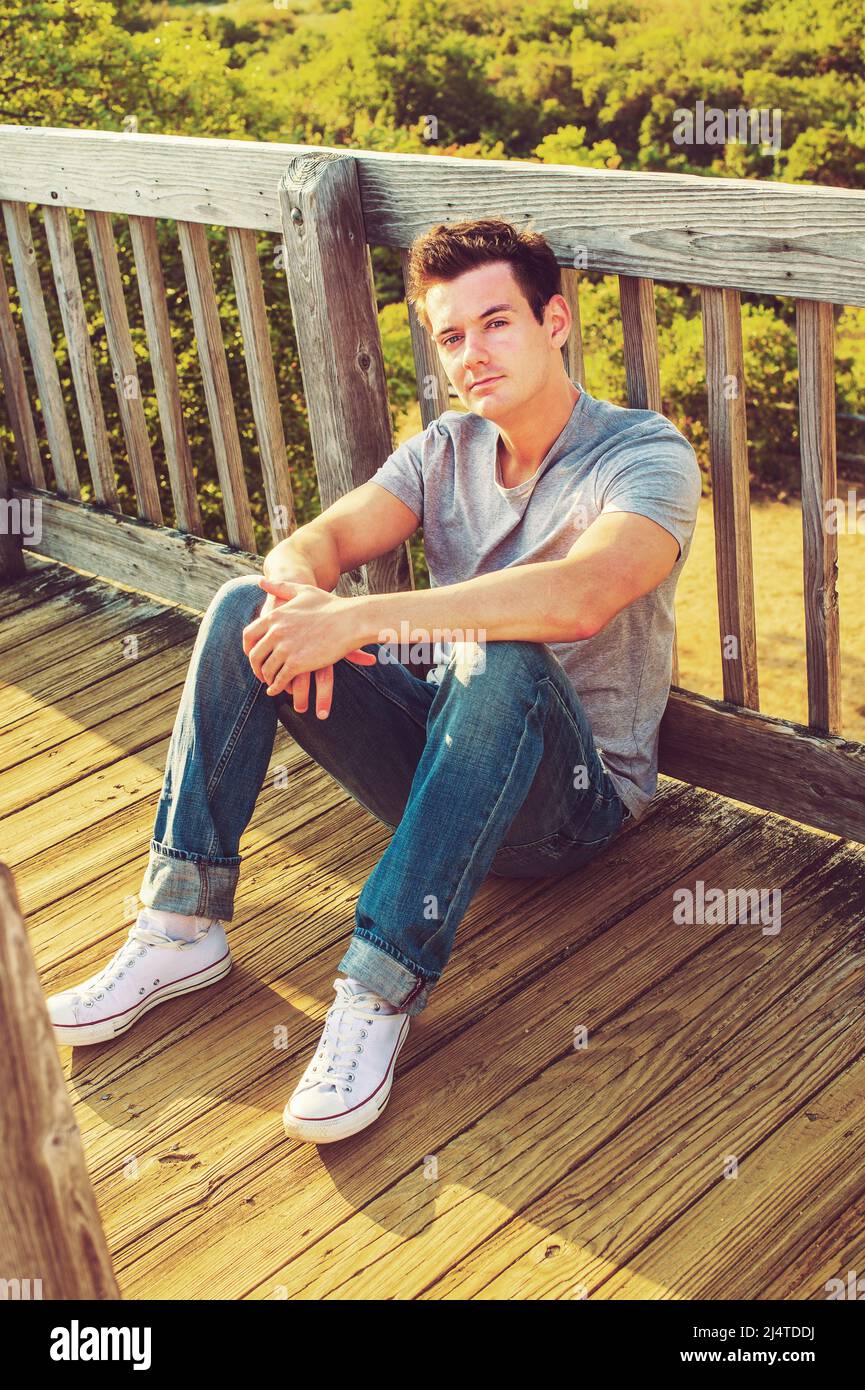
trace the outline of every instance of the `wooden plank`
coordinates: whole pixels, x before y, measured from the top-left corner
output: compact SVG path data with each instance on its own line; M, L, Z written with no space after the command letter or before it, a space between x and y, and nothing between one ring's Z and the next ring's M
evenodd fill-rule
M259 445L263 479L272 537L274 544L289 536L297 527L267 315L255 234L246 229L228 228L228 244L244 344L244 354Z
M120 1297L50 1021L13 878L5 864L0 864L0 1039L6 1064L0 1095L4 1180L0 1187L0 1227L3 1233L3 1266L6 1297L77 1300L116 1300ZM22 1292L19 1280L27 1280L27 1292ZM37 1293L31 1279L39 1281Z
M33 548L41 555L131 586L140 590L203 612L218 587L230 577L263 570L263 559L210 541L136 519L102 512L85 504L70 504L49 494L15 487L14 496L39 496L42 506L42 537Z
M420 321L414 307L406 298L406 302L422 423L424 428L440 415L451 408L450 383L433 340L427 330ZM404 289L408 289L408 252L402 248L399 253Z
M100 1193L124 1288L152 1289L175 1264L174 1257L154 1264L156 1245L174 1251L185 1235L190 1279L201 1280L215 1242L222 1248L230 1221L244 1254L223 1270L213 1261L221 1297L231 1286L238 1266L248 1286L284 1260L287 1245L276 1241L281 1226L292 1230L291 1250L300 1249L305 1228L336 1225L347 1210L345 1203L318 1189L316 1207L307 1207L304 1194L316 1183L316 1151L302 1145L285 1154L285 1139L273 1132L273 1116L283 1105L289 1078L301 1066L331 988L321 961L345 940L346 909L379 849L360 818L335 830L335 812L314 823L297 829L254 859L255 890L232 927L232 944L242 958L253 952L255 969L235 972L219 1017L207 1018L209 1060L230 1055L236 1066L218 1089L223 1103L242 1108L245 1124L229 1154L221 1142L214 1143L213 1118L187 1101L214 1093L191 1084L204 1057L190 1057L189 1091L149 1110L145 1152L159 1155L173 1141L202 1163L199 1172L184 1171L171 1186L150 1191L135 1212L107 1182ZM601 871L574 918L573 879L539 894L537 883L491 883L480 910L464 923L468 938L453 958L437 1014L414 1040L410 1065L429 1063L431 1053L452 1042L456 1068L472 1040L454 1041L501 996L501 979L533 979L607 926L609 942L639 879L639 899L644 898L644 878L665 887L672 878L668 827L664 839L643 844L620 876ZM315 886L315 910L301 915L290 937L270 931L273 884L295 893L295 874L310 854L320 866ZM356 1197L368 1200L405 1170L403 1153L377 1127L364 1139L364 1166L356 1172ZM684 839L677 852L688 865L743 825L743 814L732 809L703 821L692 802L679 821ZM150 1094L165 1023L144 1036L136 1050L136 1096ZM635 922L622 955L644 990L652 959ZM254 1040L278 1027L286 1029L285 1045L269 1063L249 1055ZM550 1045L560 1052L562 1011L569 1008L557 993L558 1025L539 979L536 1001L550 1027ZM99 1144L99 1171L107 1175L116 1169L114 1147L123 1137L104 1128L93 1140ZM279 1152L292 1169L292 1184L261 1191L261 1185ZM523 1009L516 1046L524 1067L539 1062L533 1039L526 1039ZM240 1228L228 1217L244 1194L256 1197L252 1221ZM217 1149L223 1162L221 1187L205 1202L196 1201L199 1191L210 1192ZM430 1114L421 1100L413 1133L429 1133ZM271 1102L249 1109L243 1100L250 1084ZM679 933L678 951L693 952L692 931ZM403 1099L409 1106L429 1089L406 1087ZM492 1049L501 1061L496 1083L506 1081L505 1051ZM573 992L573 972L564 966L560 984ZM407 1166L417 1180L416 1149L412 1145ZM493 952L504 945L508 954L508 972ZM353 846L362 836L367 852L358 859ZM182 1019L183 1033L191 1037L195 1020ZM507 1094L525 1082L511 1073ZM443 1120L448 1134L464 1113ZM478 960L483 958L484 984L479 977ZM479 1096L476 1087L455 1094ZM519 1000L512 999L514 1023Z
M49 642L41 665L28 661L29 647L5 651L3 659L3 677L10 687L19 687L31 695L38 691L46 697L75 671L87 644L93 643L95 649L90 652L94 682L115 669L118 663L133 659L124 655L135 630L143 641L146 620L159 621L165 609L156 601L139 596L137 604L130 602L129 597L118 590L104 604L97 601L91 610L70 615L57 629L53 650L50 644L50 633L35 637L33 645L35 650L40 640ZM11 717L16 689L3 709L3 721ZM101 635L98 646L93 642L94 634Z
M175 710L178 703L191 651L191 638L183 625L171 627L166 624L159 629L149 628L145 647L134 661L125 664L93 686L89 685L68 694L61 707L32 701L30 709L3 728L3 738L0 742L0 772L5 772L28 759L36 769L38 756L98 730L125 712L138 708L155 690L175 688ZM104 742L99 752L106 762L117 757L117 749ZM133 665L134 671L127 670L127 664ZM175 651L173 643L182 644Z
M121 659L131 668L133 660L124 656L133 638L138 643L138 654L134 661L143 661L153 652L161 651L177 631L172 609L161 609L148 617L140 618L117 605L105 613L104 630L93 624L79 626L77 635L85 648L68 648L63 663L31 675L19 669L17 683L7 682L4 688L4 699L0 715L0 728L15 738L22 721L37 717L47 703L79 697L88 687L94 688L117 675ZM95 631L105 630L105 647L87 647Z
M67 211L63 208L44 206L44 221L59 305L67 341L69 361L75 389L80 421L87 451L94 494L98 502L120 511L113 462L90 340Z
M123 808L147 800L152 806L162 784L164 767L170 739L153 737L146 746L147 758L141 748L131 756L115 759L112 764L82 776L72 787L63 787L44 799L44 804L17 809L0 819L0 841L5 862L14 869L35 855L54 852L66 837L91 829L102 820L109 820Z
M750 500L740 297L736 290L711 288L702 290L702 311L707 383L709 428L723 690L726 701L753 709L759 708L750 516Z
M865 843L865 744L830 735L820 736L804 726L686 692L672 691L659 730L659 770L667 775L861 843Z
M22 481L35 487L45 488L45 477L38 444L14 322L11 311L4 265L0 257L0 371L10 424L15 442Z
M85 215L87 231L103 313L121 424L123 429L135 489L138 516L158 524L162 522L162 513L151 447L143 405L135 355L130 332L122 282L110 214L87 211Z
M57 488L60 493L73 498L81 497L74 454L43 295L27 207L23 202L3 202L3 212L31 361L39 395Z
M24 605L14 612L5 616L0 624L0 654L28 647L40 636L50 632L58 633L68 623L82 616L104 609L118 593L98 578L80 585L69 585L53 596L46 595L38 606Z
M799 363L799 404L804 583L809 726L819 733L841 733L841 704L838 597L837 591L838 557L837 531L827 524L827 502L837 498L835 402L834 312L830 304L798 300L797 305L797 332Z
M692 807L684 844L662 870L660 862L674 842L667 826L664 840L642 843L618 875L598 861L579 877L579 912L574 916L573 877L530 897L527 884L499 885L510 897L489 891L461 926L467 936L449 964L447 981L424 1027L409 1038L395 1116L370 1130L354 1153L348 1146L343 1154L353 1186L350 1205L327 1178L312 1146L298 1144L287 1158L293 1174L289 1191L266 1184L274 1153L265 1115L243 1111L248 1121L229 1161L220 1170L202 1118L165 1115L154 1143L183 1126L182 1148L203 1159L203 1170L173 1195L174 1213L156 1233L142 1212L130 1230L131 1213L107 1192L106 1226L113 1232L124 1289L144 1292L155 1278L176 1281L177 1257L165 1258L185 1239L186 1273L218 1279L218 1296L227 1296L231 1278L226 1260L228 1210L236 1210L240 1190L256 1199L252 1220L231 1232L241 1244L245 1294L265 1298L281 1284L301 1288L317 1279L376 1278L377 1259L393 1256L388 1274L389 1291L426 1282L502 1223L503 1215L553 1177L565 1182L574 1161L572 1142L593 1109L602 1128L607 1117L606 1088L581 1094L574 1110L574 1018L599 1028L628 1004L645 998L651 987L682 973L683 1007L700 1018L703 1000L686 986L695 976L685 968L695 950L694 925L670 926L670 889L708 850L707 825L698 832ZM259 1013L249 1039L283 1021L288 1035L281 1064L270 1069L264 1088L277 1102L309 1045L327 988L322 973L306 968L295 945L289 977L282 958L281 999L267 1012L264 1000L244 1005ZM776 864L777 837L742 835L742 820L730 807L712 816L712 831L727 843L726 856L711 860L742 877L743 849L771 850ZM425 1077L431 1067L440 1067L444 1049L454 1083L452 1107L430 1106ZM418 1134L423 1135L424 1154L440 1154L441 1171L431 1174L429 1198L419 1203ZM654 1038L656 1067L686 1075L691 1068L686 1048L660 1050ZM634 1111L632 1071L620 1078L617 1100ZM785 883L803 868L789 844L779 880ZM194 1201L217 1170L225 1181L207 1202ZM563 1086L560 1075L543 1082L544 1068L556 1059L572 1080ZM504 1037L485 1010L492 999L507 1020ZM371 1211L382 1201L396 1220L370 1222ZM218 1024L210 1056L222 1052ZM654 899L644 880L661 878ZM637 878L640 907L629 915ZM751 988L747 1000L756 1013L759 995ZM321 1258L326 1244L340 1264ZM544 1135L539 1145L534 1122L540 1118ZM482 1085L478 1084L478 1057L484 1057ZM140 1087L150 1080L144 1069L136 1074ZM574 1015L575 980L582 1003Z
M99 938L110 939L120 920L126 897L137 892L146 868L155 807L162 783L162 770L155 778L137 780L136 795L122 797L114 815L86 824L47 853L41 852L22 861L15 871L31 909L52 912L58 920L57 931L66 943L71 939L66 924L78 918L78 955L83 947L98 968ZM306 792L316 765L309 763L307 773L295 763L289 749L281 764L300 798L299 810L286 805L285 790L266 789L259 800L271 806L271 820L266 835L269 842L281 844L284 865L291 853L287 848L288 837L301 825L339 802L340 790L336 785L324 793L320 768L315 775L315 798ZM112 900L102 901L97 917L80 918L77 893L103 880L109 867L114 871L126 865L124 891ZM164 767L169 741L165 739L138 753L138 769L148 762ZM260 823L257 805L256 816L244 840L244 859L257 848ZM317 858L314 834L306 860L307 875L310 860Z
M813 1031L808 1036L810 1056L788 1060L789 1090L805 1103L763 1144L745 1158L736 1137L742 1126L730 1124L727 1131L734 1139L724 1147L740 1159L737 1185L744 1189L731 1197L729 1180L716 1180L701 1200L640 1253L639 1265L652 1273L647 1280L634 1268L622 1267L600 1288L600 1298L634 1300L650 1297L684 1298L724 1300L735 1285L737 1298L755 1301L782 1261L811 1240L811 1233L861 1192L861 1146L856 1139L865 1118L865 1059L851 1055L850 1030L839 1029L829 1002L824 1012L827 1042L833 1050L814 1058ZM810 1279L794 1296L827 1298L827 1289L814 1289ZM846 1068L821 1087L819 1083L831 1065L830 1057ZM848 988L841 993L855 1018L857 1001ZM783 1087L787 1077L773 1075L768 1086ZM715 1232L714 1251L707 1252L707 1232ZM763 1042L761 1031L754 1030L753 1043ZM841 1277L846 1287L848 1271L841 1266ZM673 1152L673 1141L668 1138L667 1153ZM778 1046L777 1036L764 1041Z
M623 331L627 394L629 407L644 410L661 411L661 396L658 345L653 283L650 279L627 276L618 276Z
M511 160L468 160L446 155L410 155L358 150L350 153L357 164L367 243L406 247L435 221L497 216L521 226L530 209L534 228L549 239L561 266L573 266L575 249L583 247L594 270L681 283L736 288L865 306L865 191L778 182L532 164ZM0 127L0 197L279 232L281 220L276 186L291 158L309 151L306 145L34 127ZM318 146L322 155L345 155L345 149Z
M865 1269L865 1194L860 1194L839 1216L814 1235L809 1243L798 1251L793 1261L784 1267L775 1266L763 1283L761 1297L765 1300L785 1301L795 1296L794 1291L800 1291L803 1298L826 1297L829 1280L840 1276L846 1279L846 1271Z
M177 226L198 350L199 359L219 478L227 533L231 544L250 553L257 552L239 437L205 230L199 223L178 222Z
M137 272L137 281L147 336L177 528L201 536L203 532L193 470L191 452L183 414L176 361L172 342L164 279L159 253L155 222L152 218L130 216L129 225Z
M784 883L784 947L745 920L724 928L687 925L704 945L663 988L633 1000L633 986L625 982L628 1004L610 1020L607 990L589 950L579 953L592 1020L583 1065L560 1057L530 1097L534 1121L558 1076L579 1094L591 1083L587 1109L551 1133L548 1120L531 1138L555 1180L570 1148L571 1167L528 1204L521 1195L515 1213L425 1292L426 1297L507 1299L572 1297L613 1298L759 1298L785 1243L808 1241L832 1206L845 1199L855 1178L854 1144L843 1143L836 1122L813 1125L822 1104L801 1104L825 1079L855 1075L852 1023L862 1012L850 979L856 927L840 919L826 935L814 926L833 917L833 878L862 883L862 863L844 849L825 859L808 847L805 888L794 867L798 836L785 850L783 880L760 853L763 877L751 859L735 865L728 854L698 868L708 883ZM829 1147L840 1161L837 1182L822 1176L814 1152ZM515 1167L509 1186L520 1190L520 1168L530 1153L510 1144L502 1160ZM838 1027L841 1001L829 997L833 984L846 999L848 1028ZM791 1143L790 1131L803 1122L813 1138ZM724 1167L728 1154L739 1159L738 1180ZM765 1156L775 1150L775 1173L765 1173ZM803 1042L791 1055L790 1027ZM479 1157L484 1160L488 1130L480 1137ZM498 1118L506 1126L508 1106L499 1105ZM648 924L650 946L658 927ZM628 918L616 931L630 933Z
M0 594L0 623L28 608L34 608L64 593L69 589L74 590L86 586L90 581L89 576L77 574L72 570L36 555L30 549L24 554L25 569L23 575L15 582L5 586Z
M579 273L573 268L563 267L561 272L563 296L567 301L573 320L572 330L563 349L565 369L570 379L585 387L585 365L579 299Z
M652 280L619 275L618 280L621 310L627 397L630 408L662 412L662 407L656 313L654 299L654 286ZM678 637L674 619L671 667L671 685L679 685Z
M365 237L355 163L352 157L314 153L292 159L280 182L287 275L295 332L297 337L322 509L370 478L394 448L369 249ZM354 592L388 592L412 588L411 554L407 543L340 578L335 591L344 595Z
M0 818L25 812L47 798L71 789L79 780L116 766L118 749L123 749L126 756L133 756L149 749L156 740L153 730L156 725L173 724L182 693L186 671L174 671L173 678L162 684L156 682L147 690L141 691L135 704L103 722L99 727L89 727L53 744L54 750L62 749L62 756L51 758L40 752L24 756L5 771L0 788ZM135 689L134 678L127 677L128 688Z

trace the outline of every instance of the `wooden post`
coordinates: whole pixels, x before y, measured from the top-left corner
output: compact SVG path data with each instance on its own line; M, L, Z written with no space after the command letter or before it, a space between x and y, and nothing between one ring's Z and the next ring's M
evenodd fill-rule
M837 496L837 471L835 425L835 328L832 304L799 299L796 304L799 365L799 402L804 586L809 727L820 733L841 734L841 689L839 615L837 586L838 566L837 530L826 524L826 504Z
M280 182L279 191L289 292L298 346L322 509L369 479L394 449L369 249L367 244L355 160L349 155L313 151L292 158ZM388 592L412 588L412 569L407 541L339 580L335 591L346 596L363 592Z
M0 1296L61 1300L120 1299L120 1295L87 1168L43 993L10 870L0 862L0 1135L2 1139L3 1180L0 1184ZM41 1281L34 1295L34 1280Z
M748 449L740 297L737 290L703 286L701 296L707 387L710 457L711 464L723 688L725 701L758 710L759 700L750 515Z
M449 382L432 339L418 317L414 306L406 298L421 418L424 429L435 419L450 408ZM409 255L402 247L399 253L404 286L408 290L408 277Z

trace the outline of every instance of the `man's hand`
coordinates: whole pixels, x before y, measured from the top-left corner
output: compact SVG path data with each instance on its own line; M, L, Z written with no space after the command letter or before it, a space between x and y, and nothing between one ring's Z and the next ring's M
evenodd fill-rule
M268 595L258 617L243 630L243 646L257 677L268 684L267 695L275 695L284 690L291 694L296 713L308 709L309 678L314 671L316 678L316 713L319 718L326 718L330 712L333 688L333 662L344 657L359 664L376 664L376 656L353 646L352 600L338 597L309 583L261 578L259 582Z

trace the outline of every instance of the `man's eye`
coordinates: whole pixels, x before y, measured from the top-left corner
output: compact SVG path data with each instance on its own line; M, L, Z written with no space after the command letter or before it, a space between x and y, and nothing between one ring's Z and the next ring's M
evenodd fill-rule
M489 327L499 325L508 326L509 321L502 319L496 319L498 320L493 320L486 326ZM443 346L447 346L461 335L451 335L443 341Z

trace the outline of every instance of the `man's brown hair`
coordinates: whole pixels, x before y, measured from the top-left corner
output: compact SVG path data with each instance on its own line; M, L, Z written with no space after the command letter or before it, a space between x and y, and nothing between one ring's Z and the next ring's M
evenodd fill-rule
M551 247L542 234L527 230L519 231L505 220L490 218L434 226L412 242L409 257L407 297L427 331L433 333L426 309L426 293L435 281L449 281L466 272L488 263L499 261L507 262L537 321L543 323L544 310L551 297L562 292L560 268Z

